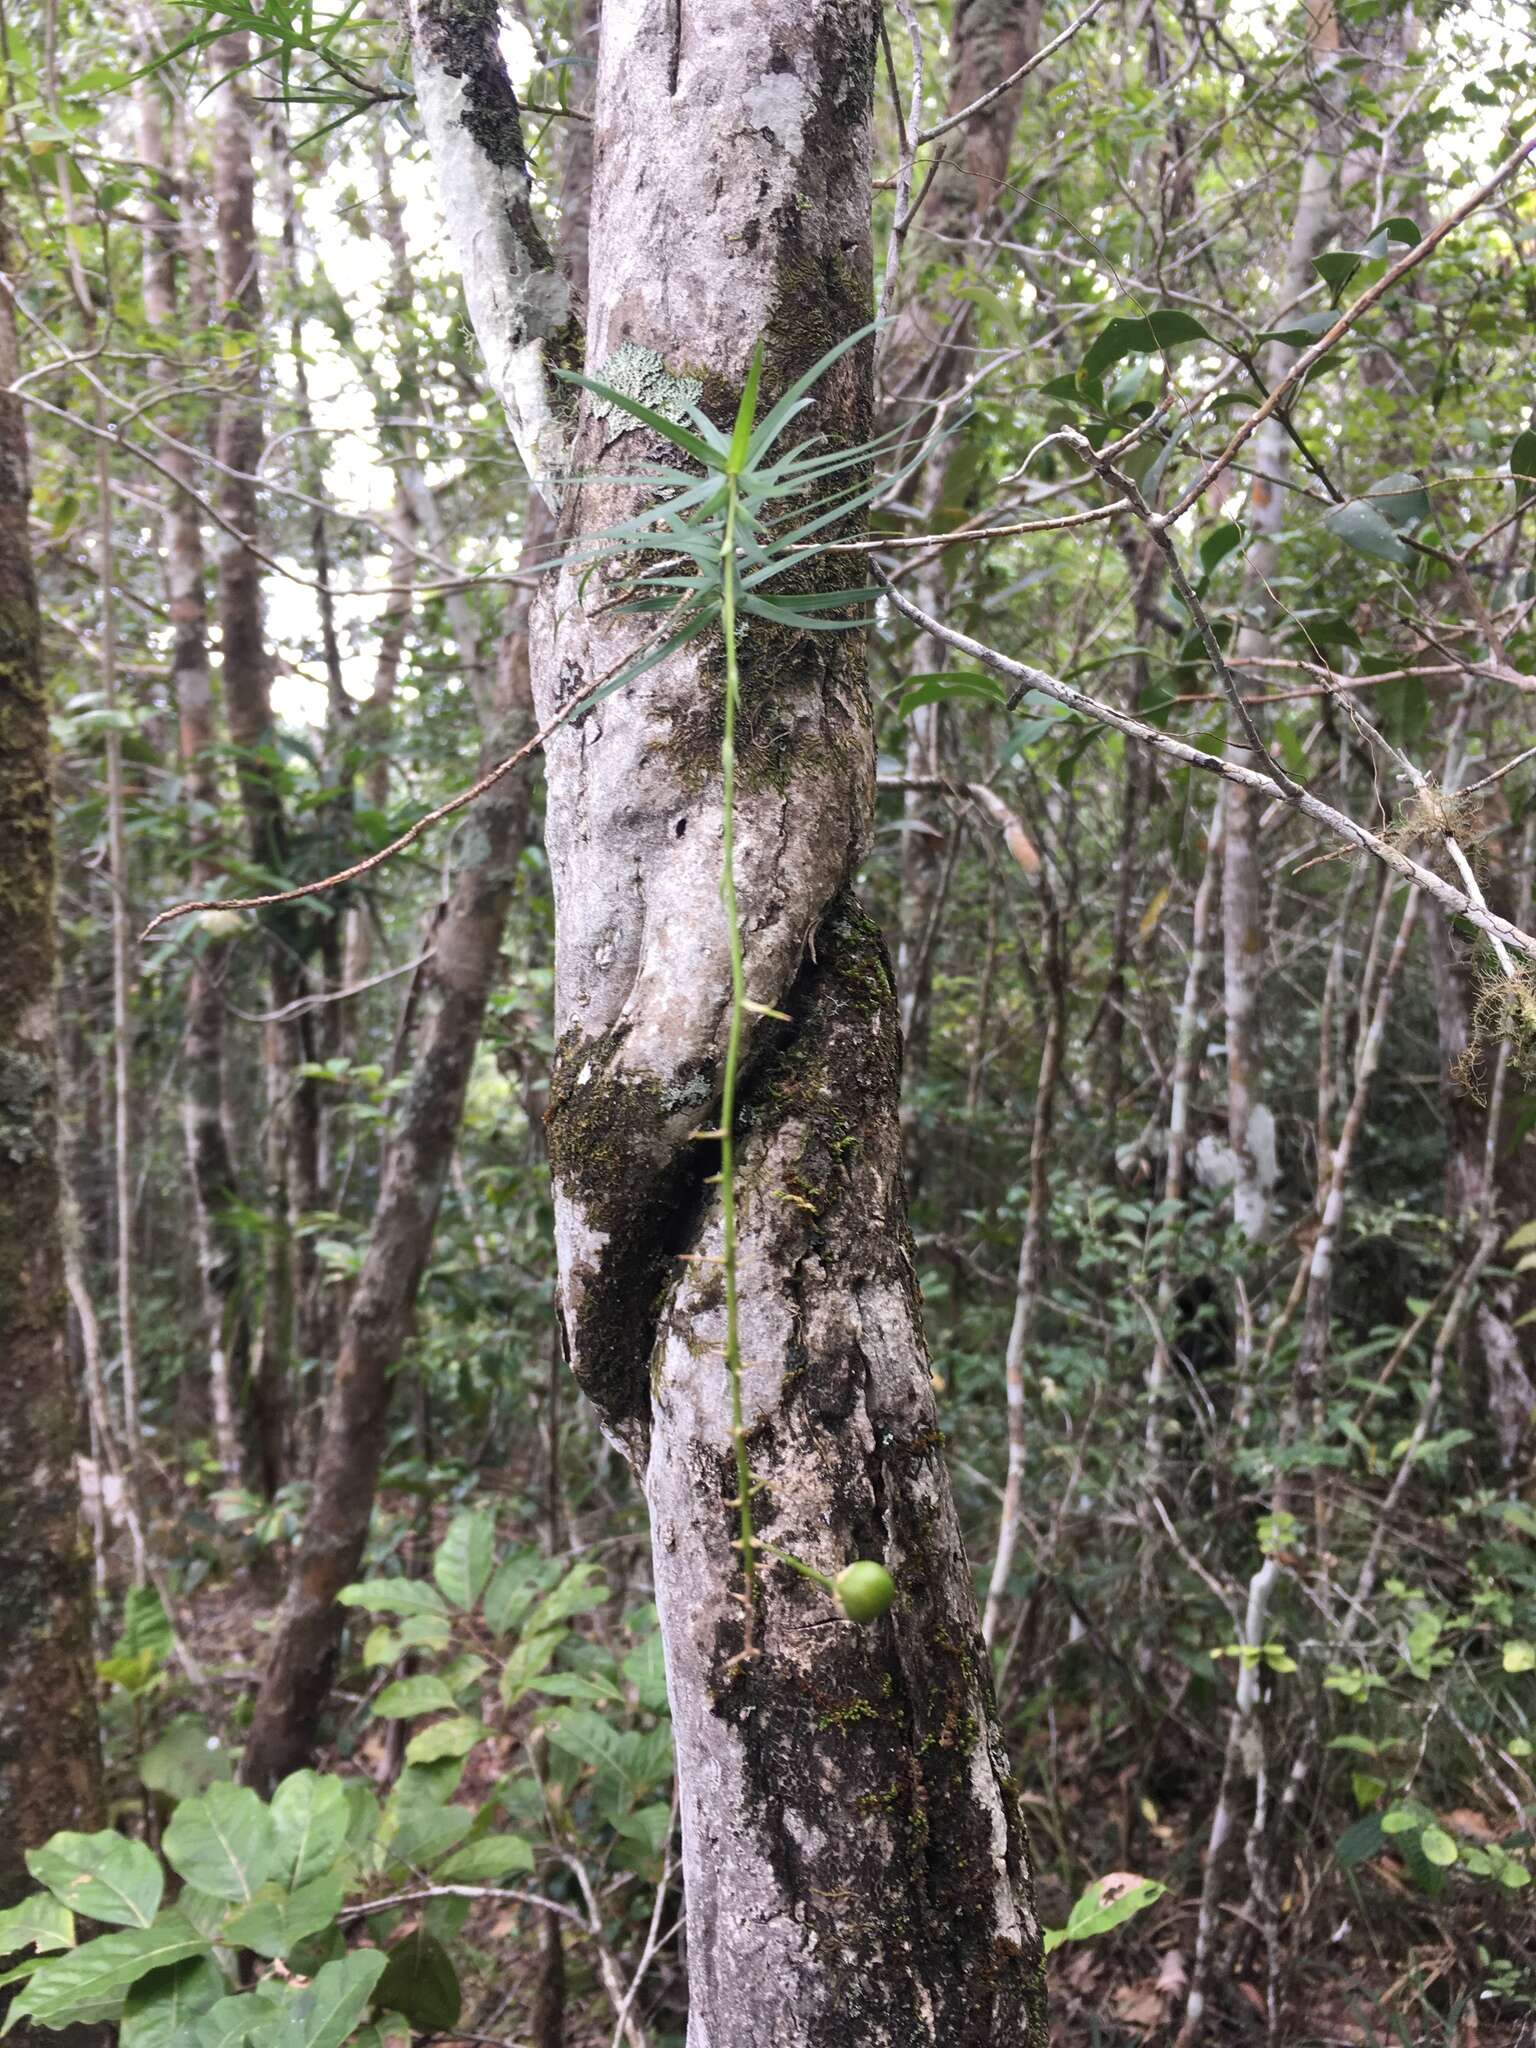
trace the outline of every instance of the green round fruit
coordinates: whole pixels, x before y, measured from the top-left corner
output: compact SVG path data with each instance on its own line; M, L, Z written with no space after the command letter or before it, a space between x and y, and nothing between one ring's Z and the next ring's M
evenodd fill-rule
M885 1614L895 1598L896 1586L889 1572L879 1562L860 1560L846 1567L834 1580L834 1593L845 1614L852 1620L863 1623L873 1622Z

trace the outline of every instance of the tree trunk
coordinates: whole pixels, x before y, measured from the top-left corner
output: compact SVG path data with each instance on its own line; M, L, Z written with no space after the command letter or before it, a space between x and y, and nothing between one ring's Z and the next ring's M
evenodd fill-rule
M454 1149L518 866L528 835L532 794L526 775L514 774L489 790L465 817L460 844L462 860L437 926L432 960L425 976L415 1076L390 1139L369 1246L343 1329L337 1371L329 1394L302 1548L269 1657L242 1768L246 1782L264 1790L310 1759L334 1666L343 1621L335 1596L359 1572L387 1433L391 1373L405 1346ZM483 719L482 752L487 763L506 757L530 734L529 627L531 586L513 590L489 704L474 697ZM566 292L585 293L592 146L590 125L573 123L566 150L561 196L560 264ZM530 491L521 550L525 569L547 557L555 526L538 492ZM394 247L397 289L408 289L403 240ZM596 0L582 9L583 32L590 31Z
M749 994L792 1020L753 1031L739 1120L741 1346L761 1533L828 1573L862 1553L884 1556L902 1589L890 1617L868 1632L844 1621L797 1575L760 1575L756 1657L744 1661L729 1394L721 1357L720 1214L708 1149L693 1138L719 1101L730 982L720 883L722 686L718 655L685 650L557 732L547 746L548 838L557 909L557 1051L549 1120L563 1323L575 1375L645 1482L676 1740L690 1932L690 2048L1044 2043L1043 1984L1027 1842L992 1703L989 1671L942 1458L906 1223L897 1114L899 1048L893 980L883 942L851 894L872 808L872 719L862 648L854 637L757 632L744 638L736 865ZM598 93L588 359L593 375L626 342L676 371L700 370L723 417L762 334L770 396L868 318L871 288L869 159L875 20L868 0L738 0L682 21L660 0L619 0L605 9ZM461 0L414 16L417 94L486 360L532 472L634 473L637 436L581 412L572 461L545 359L570 348L569 306L530 218L518 115L486 0ZM633 624L584 603L571 573L536 608L533 690L544 721L636 644ZM805 424L846 444L867 434L872 411L868 346L828 375ZM587 481L566 507L569 537L606 525L623 488Z
M20 371L10 299L0 293L0 832L0 1207L0 1586L0 1665L5 1675L6 1711L0 1729L0 1906L10 1905L32 1888L22 1855L61 1828L92 1828L99 1823L101 1783L90 1631L91 1589L74 1466L76 1403L68 1372L56 1138L53 813L40 622L27 533L28 464L20 401L7 394ZM23 2024L12 2037L37 2048L47 2031Z
M223 1001L219 984L229 941L208 934L194 944L184 1000L183 1121L216 1454L228 1480L243 1476L238 1363L244 1349L241 1236L229 1220L239 1185L225 1131ZM168 444L163 460L178 481L166 498L163 525L166 596L172 632L171 685L178 718L178 751L195 894L206 894L218 871L212 850L218 831L220 788L212 750L216 739L209 662L202 539L191 456ZM146 319L173 348L177 317L178 192L166 144L164 104L156 80L139 81L141 157L155 177L144 245L144 306ZM175 384L174 355L156 354L150 368L158 384Z
M967 255L977 250L981 229L1004 188L1023 87L999 96L945 139L941 162L902 259L909 287L892 323L880 370L886 410L896 421L915 401L938 402L953 391L973 368L974 300L961 288L936 294L918 290L914 280L935 262L963 288ZM897 975L905 1063L910 1085L927 1065L937 920L941 918L945 832L936 830L929 818L936 807L933 795L910 787L903 802L901 925ZM1030 57L1038 41L1040 0L958 0L951 29L948 112L956 113L993 89ZM959 522L964 506L949 502L976 467L970 434L938 457L925 496L926 527L938 531ZM909 718L905 770L911 784L943 773L943 705L931 704L918 707ZM919 570L917 600L929 613L942 616L951 565L940 555ZM947 664L947 649L926 637L917 643L914 659L917 672L940 672ZM919 412L910 418L914 436L927 430L933 415ZM909 1131L908 1176L922 1163Z
M343 1326L336 1369L329 1390L301 1547L269 1655L242 1767L244 1781L264 1792L311 1759L343 1625L337 1593L359 1575L387 1435L390 1377L408 1338L500 948L508 905L527 832L531 792L525 775L500 781L477 802L461 827L461 862L436 931L434 954L426 973L415 1074L390 1140L368 1248ZM512 751L528 731L526 665L519 692L515 647L502 662L502 727L486 736L488 761ZM527 545L538 545L540 521L533 515ZM514 600L526 613L526 594Z

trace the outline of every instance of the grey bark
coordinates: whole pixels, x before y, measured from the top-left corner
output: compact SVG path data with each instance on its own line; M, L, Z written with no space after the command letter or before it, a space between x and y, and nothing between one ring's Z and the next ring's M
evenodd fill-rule
M893 981L883 944L851 894L872 806L872 712L858 642L754 630L744 638L736 859L750 994L792 1020L754 1033L740 1123L742 1339L762 1533L825 1571L869 1553L886 1558L902 1587L892 1615L870 1632L843 1622L802 1579L772 1570L760 1582L759 1655L744 1663L719 1281L719 1217L708 1148L692 1137L717 1108L728 995L728 938L719 908L721 674L718 650L689 649L555 733L547 749L548 838L557 909L557 1054L549 1121L563 1317L573 1370L645 1483L678 1757L690 1950L690 2048L1044 2042L1040 1948L1024 1830L1001 1741L940 1447L905 1218L896 1112L899 1062ZM706 400L727 409L759 334L774 390L867 320L871 295L869 151L875 20L868 0L739 0L681 19L660 0L621 0L605 9L598 91L587 361L595 374L621 344L653 350L669 368L705 372ZM518 224L505 125L516 113L482 0L414 22L418 65L458 50L461 128L498 154L477 170L457 136L438 166L449 221L502 195L497 234L458 236L466 268L506 263L506 293L527 295L530 242L506 254L498 230ZM543 721L635 644L635 627L584 602L569 574L535 614L533 686ZM860 351L828 377L806 426L848 442L869 430L869 355ZM583 412L574 427L574 472L630 471L647 455L635 436ZM568 536L605 526L626 497L620 486L586 481L565 505ZM495 279L466 279L470 307L496 300ZM481 338L494 367L504 335Z

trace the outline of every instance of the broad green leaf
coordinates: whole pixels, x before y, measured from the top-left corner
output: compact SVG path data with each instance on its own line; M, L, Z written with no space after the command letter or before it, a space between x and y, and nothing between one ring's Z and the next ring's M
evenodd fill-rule
M387 1957L378 1950L359 1949L321 1968L311 1983L292 2004L290 2018L297 2031L298 2048L339 2048L358 2024L387 1967Z
M164 1890L164 1874L158 1860L147 1847L110 1829L91 1834L64 1832L54 1835L43 1848L27 1852L26 1861L30 1874L71 1911L113 1926L148 1928L154 1920Z
M977 702L993 707L1005 706L1007 693L998 679L982 672L955 671L947 673L926 675L913 678L896 705L896 717L904 720L914 710L932 703L951 702Z
M277 1856L274 1875L288 1890L296 1890L329 1869L345 1847L348 1822L347 1793L339 1780L305 1769L284 1779L272 1796L271 1809Z
M147 1654L162 1664L169 1656L173 1641L171 1627L158 1591L150 1586L130 1588L125 1596L122 1631L113 1654L131 1657Z
M463 1756L491 1731L478 1719L460 1715L434 1724L412 1736L406 1750L406 1762L419 1764Z
M124 2006L119 2038L120 2048L192 2048L196 2040L195 2022L228 1992L228 1982L209 1956L195 1956L144 1976L129 1990Z
M189 1713L178 1715L140 1758L140 1779L147 1789L163 1793L176 1802L199 1795L212 1783L232 1776L232 1762L229 1750L216 1735L211 1734L202 1716Z
M379 1718L406 1718L434 1711L455 1708L454 1695L440 1677L429 1673L420 1673L395 1681L383 1689L375 1703L373 1711Z
M1429 493L1417 477L1407 471L1388 475L1374 484L1364 500L1383 517L1394 531L1403 531L1426 520L1431 513Z
M45 1892L32 1895L13 1907L0 1912L0 1958L24 1948L30 1947L41 1953L74 1947L75 1938L74 1916L61 1902Z
M1504 1672L1514 1674L1536 1671L1536 1644L1520 1638L1504 1643L1502 1660Z
M1335 1858L1342 1868L1352 1869L1379 1853L1383 1845L1383 1830L1380 1816L1373 1813L1363 1817L1346 1830L1335 1845Z
M443 2032L453 2029L462 2008L462 1995L455 1968L442 1943L423 1928L406 1936L389 1951L387 1964L377 1982L377 2001L381 2007L402 2014L418 2031Z
M524 1623L525 1633L531 1635L544 1631L576 1614L600 1606L609 1596L609 1589L598 1564L584 1561L574 1566L556 1586L535 1605Z
M1284 326L1262 332L1257 338L1260 342L1278 341L1292 347L1304 348L1321 337L1335 322L1338 316L1331 309L1301 315L1288 319Z
M1220 563L1243 544L1243 529L1236 522L1226 521L1214 529L1202 542L1199 549L1199 559L1203 574L1209 576Z
M495 1514L489 1509L465 1509L453 1517L433 1559L433 1578L444 1597L458 1609L468 1611L476 1605L490 1578L494 1566Z
M1090 347L1080 368L1080 377L1099 380L1107 369L1127 355L1161 353L1195 340L1212 338L1203 323L1192 315L1179 309L1160 309L1143 318L1113 317Z
M1456 1862L1458 1854L1457 1844L1451 1835L1437 1825L1430 1825L1423 1829L1419 1838L1419 1846L1427 1861L1438 1868L1447 1868Z
M1355 550L1371 557L1400 565L1410 564L1414 558L1411 551L1398 537L1380 510L1362 500L1353 500L1330 511L1323 519L1323 525L1334 537Z
M668 1704L665 1668L660 1631L656 1629L623 1659L622 1668L624 1675L635 1688L641 1706L652 1712L666 1712Z
M1160 1883L1125 1874L1118 1873L1095 1881L1084 1892L1073 1906L1066 1928L1046 1931L1044 1951L1048 1954L1064 1942L1091 1939L1110 1931L1153 1903L1164 1894L1166 1887Z
M165 1856L179 1875L211 1896L246 1904L276 1871L278 1854L273 1818L254 1790L218 1782L200 1797L183 1803L176 1812L164 1837Z
M534 1852L529 1842L516 1834L485 1835L467 1843L444 1862L434 1875L441 1880L470 1883L495 1883L515 1872L531 1872L535 1867Z
M509 1633L549 1582L551 1562L532 1551L520 1551L507 1556L484 1593L483 1612L487 1625L497 1634Z
M636 1841L652 1856L659 1855L671 1832L672 1810L668 1802L652 1802L614 1820L615 1831L625 1839Z
M499 1693L504 1704L514 1705L548 1669L560 1644L565 1640L568 1631L562 1623L554 1629L524 1636L513 1649L503 1669L499 1683Z
M264 1884L253 1900L230 1916L224 1925L221 1940L230 1946L246 1948L270 1959L286 1957L297 1944L331 1924L340 1911L343 1899L343 1884L340 1876L324 1875L290 1893L278 1884Z
M1536 1246L1536 1219L1520 1225L1506 1240L1504 1248L1508 1251L1517 1251Z
M1517 436L1512 446L1509 462L1511 476L1520 484L1536 485L1536 431L1527 428Z
M236 1994L219 2000L196 2020L194 2032L197 2048L240 2048L256 2027L269 2019L271 2010L252 1994Z
M361 1607L368 1611L400 1615L423 1614L443 1615L446 1611L441 1596L429 1581L401 1578L373 1579L349 1586L337 1596L340 1605Z
M13 2000L7 2025L29 2015L43 2025L55 2027L77 2021L95 2020L115 2014L131 1986L151 1972L208 1952L208 1944L178 1912L171 1911L149 1928L133 1928L99 1938L44 1963Z

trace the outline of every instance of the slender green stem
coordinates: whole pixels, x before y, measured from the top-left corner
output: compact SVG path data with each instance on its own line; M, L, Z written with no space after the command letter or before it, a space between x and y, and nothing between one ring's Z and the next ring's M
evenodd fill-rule
M752 1510L752 1481L746 1443L741 1380L734 1169L734 1130L737 1084L746 997L743 953L734 875L735 726L738 697L735 540L739 482L734 471L727 474L725 526L721 551L723 632L726 657L726 680L722 747L722 864L720 895L727 922L730 953L731 999L720 1108L722 1253L725 1301L725 1358L730 1381L732 1442L734 1449L746 1620L742 1655L753 1655L756 1555Z

